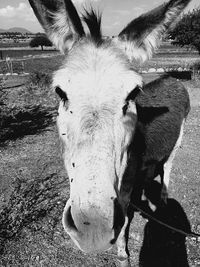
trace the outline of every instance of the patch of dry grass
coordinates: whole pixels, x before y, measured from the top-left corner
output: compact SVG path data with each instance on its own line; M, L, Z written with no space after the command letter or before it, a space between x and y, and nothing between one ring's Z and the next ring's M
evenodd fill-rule
M54 227L58 222L58 218L57 214L61 212L64 207L66 200L60 197L59 191L63 185L65 181L60 181L56 173L53 173L49 175L44 177L42 174L44 171L37 177L32 177L32 179L27 181L26 177L16 177L13 183L13 191L8 202L3 207L0 212L0 226L1 224L0 232L1 246L5 245L5 241L9 239L14 239L18 237L24 227L31 226L37 230L42 227L39 222L48 215L49 217L49 223L51 231L54 231ZM3 247L0 248L3 250Z
M56 107L57 103L54 95L50 88L51 80L51 75L43 73L36 72L31 75L25 83L25 84L17 89L13 90L10 87L10 90L2 88L0 98L0 125L1 129L0 136L0 146L5 145L9 140L13 140L24 137L26 135L33 135L45 130L48 126L54 122L54 118L56 115ZM6 87L6 84L3 85Z

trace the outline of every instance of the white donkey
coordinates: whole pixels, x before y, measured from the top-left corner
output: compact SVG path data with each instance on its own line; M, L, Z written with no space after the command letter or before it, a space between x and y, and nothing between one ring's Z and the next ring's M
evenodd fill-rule
M101 33L101 17L95 14L94 10L86 11L83 20L89 30L86 34L80 18L71 0L29 0L34 12L51 40L58 49L66 55L66 60L60 69L55 73L53 82L56 92L61 98L57 123L64 150L64 160L70 182L70 197L63 212L63 225L65 230L80 249L86 252L103 251L108 249L116 242L118 247L118 256L123 266L129 266L128 236L129 228L133 215L130 202L139 203L142 195L150 181L160 174L162 184L167 187L173 158L176 150L180 143L183 131L183 124L190 108L188 95L184 87L173 79L168 77L164 77L147 85L143 84L142 78L132 67L132 62L141 62L151 57L162 36L191 0L172 0L130 22L117 37L110 40L103 40Z

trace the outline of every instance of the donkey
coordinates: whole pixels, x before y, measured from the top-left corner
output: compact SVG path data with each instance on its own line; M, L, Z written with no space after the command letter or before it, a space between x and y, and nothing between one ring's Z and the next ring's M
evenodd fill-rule
M66 55L66 59L60 69L54 73L53 86L61 99L58 111L57 123L60 137L62 141L64 161L70 183L70 197L64 209L62 222L65 230L80 249L88 253L107 250L116 242L118 249L118 257L123 266L130 266L128 246L128 235L130 223L133 217L134 211L131 207L131 202L140 203L143 192L146 197L150 181L160 175L162 184L167 188L173 158L182 138L184 122L190 109L188 94L184 87L175 80L169 77L163 77L149 84L145 85L141 76L133 67L132 62L143 62L151 57L161 38L182 11L191 0L172 0L145 14L133 20L113 39L103 39L101 31L101 16L91 10L86 10L81 20L71 0L29 0L34 12L50 39L59 50Z

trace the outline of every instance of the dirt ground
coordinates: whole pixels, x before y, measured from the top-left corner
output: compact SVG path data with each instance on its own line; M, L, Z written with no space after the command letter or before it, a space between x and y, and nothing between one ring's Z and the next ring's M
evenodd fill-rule
M35 125L28 124L30 131L19 137L12 136L12 140L5 145L1 144L0 149L0 202L1 206L0 219L0 266L4 267L11 266L55 267L98 266L116 266L116 249L97 255L86 255L79 251L64 232L61 223L62 210L69 195L69 186L61 157L60 148L55 122L56 113L49 113L49 110L56 109L57 102L51 94L45 91L45 100L40 103L45 108L40 115L50 114L52 120L43 128L39 123L36 114L32 114ZM169 192L173 208L179 212L174 215L170 209L163 216L167 214L169 221L173 219L185 229L190 229L200 234L200 82L194 81L188 81L184 83L190 95L191 103L191 110L185 126L184 135L182 146L176 156L171 177ZM195 238L185 238L148 221L137 213L131 226L129 246L131 255L132 266L149 267L153 266L174 267L200 267L200 242ZM29 105L33 100L25 96L23 86L15 89L9 88L7 98L10 106L17 102L20 108L21 102L27 100ZM37 103L41 97L41 91L32 93ZM39 132L35 130L36 126L41 127ZM20 124L21 130L27 124ZM155 263L155 258L160 260Z

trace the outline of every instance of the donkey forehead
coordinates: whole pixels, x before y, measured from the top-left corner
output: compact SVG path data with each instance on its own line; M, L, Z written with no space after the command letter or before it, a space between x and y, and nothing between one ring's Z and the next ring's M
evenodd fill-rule
M62 68L55 73L53 82L54 86L60 86L67 94L69 99L76 99L80 97L83 98L90 98L106 100L106 99L115 98L123 99L138 85L142 85L142 77L136 72L132 70L129 62L116 50L112 48L102 48L96 47L91 44L85 46L81 46L74 50L67 58L66 63L62 67Z

